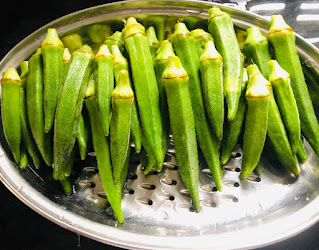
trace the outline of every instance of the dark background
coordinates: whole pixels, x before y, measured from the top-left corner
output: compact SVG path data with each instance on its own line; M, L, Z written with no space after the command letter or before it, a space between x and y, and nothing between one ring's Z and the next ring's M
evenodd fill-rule
M119 249L89 239L64 229L58 226L39 215L24 204L8 191L4 185L0 182L0 223L1 249ZM78 10L110 2L105 0L80 0L30 1L24 1L20 0L12 1L2 0L0 7L0 58L2 58L11 48L25 37L42 26L55 19ZM306 231L292 238L272 246L267 247L267 249L319 249L319 241L318 239L319 227L318 223Z

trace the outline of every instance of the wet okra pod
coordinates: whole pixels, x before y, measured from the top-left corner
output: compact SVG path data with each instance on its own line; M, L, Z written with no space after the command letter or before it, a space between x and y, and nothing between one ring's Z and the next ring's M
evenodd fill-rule
M69 49L70 53L72 53L76 50L81 48L83 45L83 40L81 36L77 33L74 33L61 37L61 41L62 41L65 47Z
M109 51L111 51L112 44L113 45L117 45L122 53L124 52L124 41L122 39L122 32L118 31L115 31L111 36L107 37L105 41L104 40L104 44L108 46Z
M87 153L88 145L90 137L90 132L89 134L90 128L90 124L88 121L86 111L83 107L82 113L79 117L78 126L77 139L80 156L81 160L85 160Z
M27 79L26 90L27 88L26 94L27 110L29 121L29 123L34 140L35 141L45 163L49 166L51 166L53 162L52 146L51 144L52 142L51 133L45 133L44 126L44 112L43 79L43 66L41 53L41 49L37 49L36 53L29 58L29 66Z
M270 74L270 70L268 65L268 61L271 60L268 41L266 37L262 35L259 28L254 26L248 29L247 30L247 37L244 43L243 51L244 51L248 63L257 65L260 71L266 79L269 79Z
M214 42L214 40L211 34L207 32L202 29L194 29L196 30L192 30L191 33L195 39L197 48L197 51L200 58L205 49L205 45L207 41L211 41Z
M94 24L89 26L87 32L90 39L93 43L95 43L99 44L104 42L105 38L110 36L111 32L111 28L109 25L103 24Z
M277 61L273 60L268 62L270 68L271 74L269 80L272 84L275 97L277 103L284 123L287 131L291 147L294 154L296 154L299 146L299 141L301 140L300 135L300 123L299 114L296 102L290 83L290 75L284 70L280 66Z
M248 77L247 70L245 67L243 70L243 79L241 93L241 97L240 97L238 110L236 114L234 119L231 121L226 121L225 128L224 138L223 138L221 146L221 164L226 164L229 160L234 149L238 141L240 134L243 129L242 129L246 111L246 100L245 98L246 86L248 82Z
M71 60L71 56L70 52L68 48L64 48L63 57L63 69L62 84L63 84L65 76L66 76L69 66Z
M206 117L202 90L199 73L200 72L199 57L197 52L195 39L191 34L184 23L177 23L175 26L175 30L173 34L170 38L177 56L180 58L181 62L189 77L189 90L195 119L196 135L197 133L198 142L208 166L211 170L214 181L218 190L222 190L222 184L221 179L222 175L222 171L219 160L219 142L212 130L209 121Z
M137 106L136 99L134 98L132 106L131 115L131 135L135 145L135 150L138 154L141 150L142 144L142 131ZM121 70L127 70L129 73L129 69L127 60L122 54L118 46L119 45L112 45L111 48L111 52L114 57L114 71L115 81L117 85L119 78L119 74ZM130 79L129 78L129 83L131 87L132 87Z
M298 143L297 157L299 162L302 164L305 163L308 158L307 152L306 151L304 147L303 141L300 137L300 139Z
M162 125L159 104L159 96L153 62L150 50L147 37L145 33L145 29L142 25L138 23L134 17L129 17L123 30L125 47L129 55L135 93L136 98L143 131L146 139L149 143L155 157L157 170L161 170L163 161L162 138Z
M28 70L28 62L26 61L22 61L24 62L20 62L20 66L21 72L20 76L22 81L22 86L24 86L20 88L20 107L22 138L22 142L24 143L27 150L36 168L39 169L42 163L42 159L41 155L33 138L29 122L27 110L26 97L25 89L26 85Z
M157 51L160 46L160 44L157 38L155 28L152 26L150 26L146 31L146 33L148 40L150 48L150 49L151 54L154 62L156 55L156 53Z
M114 72L113 74L114 59L113 55L109 52L108 48L104 43L100 47L98 52L95 57L96 65L96 97L98 101L98 105L100 114L100 118L101 118L104 130L106 137L109 133L109 126L111 114L111 100L112 92L114 88Z
M238 29L236 30L235 30L237 41L238 39L239 48L240 46L241 51L243 51L245 41L247 36L247 32L246 30Z
M53 140L54 162L53 175L54 179L59 179L63 172L68 159L74 146L78 125L78 121L82 108L84 98L89 78L93 69L94 57L92 50L89 46L85 45L82 48L74 52L60 95L59 101L57 107L54 130L54 136Z
M199 167L196 137L194 116L188 86L189 78L178 57L174 56L175 57L169 57L167 66L163 73L163 84L165 88L169 110L169 114L176 153L181 177L191 196L195 210L199 212L200 208L200 204L198 190L198 183Z
M205 45L205 49L200 59L200 65L201 79L203 94L207 115L211 123L217 138L220 140L223 138L224 111L223 79L223 59L217 51L212 41L208 41Z
M1 108L3 128L5 137L8 144L11 150L14 159L17 164L20 164L20 157L21 149L20 151L21 137L21 128L20 105L20 96L21 80L15 68L9 67L7 71L3 75L1 81L1 89L2 93L1 100Z
M241 179L244 179L254 170L258 163L262 152L264 147L266 137L268 120L269 92L265 85L265 81L261 74L256 74L249 78L247 90L245 95L246 97L247 108L246 113L245 126L243 142L243 154L241 171L240 176Z
M313 107L305 80L299 57L297 51L295 43L295 34L291 27L287 25L281 15L272 15L271 26L268 35L269 40L273 46L276 58L281 67L288 72L291 78L291 85L298 109L299 113L301 129L302 133L307 141L308 141L317 155L319 155L319 126Z
M241 53L240 48L236 36L231 18L228 14L220 10L219 8L214 7L208 10L209 14L208 29L212 35L214 39L216 47L218 51L221 55L223 59L224 67L224 93L228 109L228 113L227 116L228 120L234 119L236 113L238 108L238 104L241 91L242 76L243 62L243 57Z
M129 72L123 69L120 73L118 83L112 94L112 115L110 125L110 147L111 157L113 172L113 177L115 184L119 181L127 156L127 151L129 147L130 143L130 132L131 110L132 103L134 98L134 94L130 86L129 81Z
M48 28L47 35L41 46L41 50L43 61L44 90L43 94L44 100L44 114L45 122L44 129L47 134L50 131L53 125L55 114L59 93L61 87L64 74L63 65L63 60L64 46L62 42L59 38L56 29Z
M121 207L121 203L122 183L120 182L114 183L111 163L109 143L108 138L104 134L103 126L99 117L99 113L98 109L97 100L94 91L88 91L86 95L85 104L88 111L90 120L93 143L93 147L96 154L97 164L102 184L108 200L112 208L117 219L121 223L125 222L124 221L123 213ZM124 180L124 177L120 178ZM125 174L125 171L122 172Z

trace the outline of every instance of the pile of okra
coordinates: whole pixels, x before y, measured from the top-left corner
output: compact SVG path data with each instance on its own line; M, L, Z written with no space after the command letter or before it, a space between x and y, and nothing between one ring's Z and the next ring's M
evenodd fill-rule
M236 145L240 145L243 151L240 178L244 179L253 171L259 175L261 170L259 162L262 152L276 159L296 177L300 174L299 163L303 163L308 159L303 144L303 137L309 142L315 153L319 156L319 127L295 45L295 34L280 15L272 16L270 29L266 38L257 27L235 31L230 15L213 6L209 11L208 30L197 28L190 31L183 22L177 22L171 31L165 33L151 25L147 29L133 17L124 20L124 28L107 37L95 55L89 45L77 46L77 36L60 39L55 28L50 28L40 48L26 61L20 62L20 73L11 67L3 74L1 82L2 92L2 119L5 136L15 161L23 170L31 159L36 169L43 165L52 166L54 179L60 181L66 194L71 195L72 191L69 177L75 160L78 156L85 161L89 145L93 146L102 183L109 202L118 221L124 222L121 206L121 195L128 171L131 145L138 154L144 149L148 157L142 173L146 175L152 170L161 171L170 136L172 135L181 177L190 194L195 212L200 210L198 187L199 164L198 153L200 149L212 174L212 179L218 190L222 190L222 166L228 162Z

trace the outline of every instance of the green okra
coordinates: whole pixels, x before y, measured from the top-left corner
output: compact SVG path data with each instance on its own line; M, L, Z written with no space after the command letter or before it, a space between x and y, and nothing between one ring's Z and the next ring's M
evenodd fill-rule
M149 47L147 36L146 36L144 27L136 21L137 20L133 17L128 18L125 26L123 30L124 36L125 47L129 55L134 87L142 126L145 133L144 134L149 143L155 157L157 170L161 170L163 161L162 138L162 125L159 104L159 97L155 73L151 53Z
M113 45L117 45L122 53L124 52L124 41L122 39L122 32L118 31L115 31L111 36L107 37L105 41L104 42L105 45L107 45L109 50L111 51L112 44Z
M148 39L151 54L154 62L156 55L156 53L157 51L160 46L160 44L156 36L156 32L154 27L152 26L151 26L146 30L146 34Z
M280 66L276 60L272 60L268 62L271 72L269 80L272 85L275 97L277 103L287 132L292 150L293 153L296 154L299 146L300 136L300 123L299 114L295 98L291 87L290 80L290 75L284 70Z
M156 31L157 37L159 41L160 42L164 40L165 38L165 33L167 29L166 25L168 17L164 16L149 15L144 19L142 20L142 24L146 27L154 26Z
M261 83L264 82L264 84L267 88L269 92L269 100L268 117L267 136L273 146L274 151L280 163L288 169L297 177L300 173L297 158L293 152L292 152L288 137L282 120L281 115L274 96L271 83L261 75L260 70L258 73L254 73L254 75L259 76L259 80ZM248 68L248 74L250 78L250 71L258 71L258 67L255 65L249 65Z
M1 81L1 91L2 89L1 98L1 107L2 119L4 134L10 148L15 161L18 165L20 163L20 159L21 129L20 106L20 96L21 80L15 68L9 67L7 71L3 75Z
M57 107L54 130L53 146L54 158L54 162L53 175L54 179L59 179L63 172L72 150L76 139L76 133L78 126L78 121L82 108L84 98L89 78L93 70L94 60L94 56L91 49L87 44L79 50L73 53L68 72L65 78L64 84L61 90L59 101Z
M199 173L198 158L196 137L194 116L188 86L189 78L178 57L175 56L169 57L167 65L163 73L163 83L167 96L167 100L169 109L169 113L176 154L178 162L180 175L191 196L195 210L199 212L200 208L200 204L198 190L198 179Z
M135 150L138 154L141 150L142 144L142 132L139 115L138 114L136 99L134 98L132 106L131 115L131 133L135 146ZM111 48L112 55L114 56L114 71L115 81L117 85L119 78L119 74L121 70L125 70L129 71L128 63L127 60L122 54L118 46L119 45L112 45ZM129 83L132 88L130 79L129 78Z
M316 117L305 80L295 43L295 35L291 27L287 25L281 15L273 15L271 22L271 27L268 34L268 38L273 46L276 58L281 67L288 72L291 78L291 85L298 109L300 119L301 131L306 140L308 141L317 155L319 155L319 125Z
M224 93L228 109L228 113L227 116L228 120L234 119L236 113L238 108L239 99L241 91L242 74L243 64L243 57L241 53L240 48L236 36L231 18L228 14L222 11L216 7L214 7L208 10L209 14L208 29L212 35L215 41L216 47L218 51L221 55L223 59L224 67Z
M247 29L247 36L245 41L244 44L243 50L245 55L248 62L249 63L256 64L258 67L260 71L266 79L269 79L270 73L268 62L271 58L269 50L269 46L267 38L263 36L259 28L255 26L252 27Z
M188 30L184 23L176 23L174 34L170 37L176 54L180 59L189 77L189 89L195 120L195 124L198 141L208 166L212 173L213 178L218 190L222 190L222 169L219 160L219 144L218 140L213 132L205 113L204 103L200 79L199 72L199 57L197 52L195 39Z
M74 147L69 157L69 159L68 159L62 175L63 176L62 178L65 177L69 177L71 174L75 160L76 154L76 147ZM61 180L61 176L60 178Z
M43 92L44 104L44 123L45 121L44 129L47 134L52 128L55 116L56 107L61 86L62 86L63 74L63 60L64 46L62 42L59 38L56 29L48 28L47 35L41 46L41 52L43 60L43 66L44 88Z
M114 75L113 73L114 59L113 55L109 52L108 48L104 43L100 47L98 52L95 57L96 65L96 97L98 102L99 111L106 137L109 133L109 126L111 114L111 100L112 92L114 88Z
M306 151L304 147L303 141L300 137L300 139L298 143L297 157L299 162L302 164L305 163L308 158L307 152Z
M64 81L64 79L67 73L71 59L71 55L69 50L68 48L64 48L63 57L63 75L62 80L63 78L62 84Z
M117 219L121 223L125 222L124 221L123 213L121 207L121 199L122 183L118 181L115 185L113 178L111 162L109 144L108 139L109 138L105 137L103 127L100 119L98 113L98 108L96 96L95 97L94 92L92 96L86 95L85 104L89 114L91 126L93 145L96 154L97 164L102 184L107 197Z
M114 182L117 183L120 179L121 173L123 169L127 156L127 151L129 147L130 141L130 132L131 110L132 103L134 98L134 94L130 86L129 81L129 76L128 71L122 70L120 73L118 83L113 92L112 93L112 115L110 125L110 148Z
M109 25L103 24L94 24L89 26L87 32L90 39L93 43L98 43L96 44L103 43L105 39L105 38L110 36L111 31L111 27Z
M90 125L87 119L84 119L84 113L82 109L82 114L80 114L79 119L77 136L78 146L81 160L85 160L86 158L88 146L90 135L89 130L90 132ZM85 117L87 118L86 115Z
M226 164L229 160L234 149L238 141L238 139L242 130L244 120L246 111L246 102L245 98L246 86L248 82L248 77L247 70L245 67L243 70L243 79L241 91L241 97L240 97L238 110L235 117L232 121L226 121L225 131L221 146L221 153L220 157L221 163L222 165Z
M201 79L203 94L204 101L207 115L210 122L218 139L222 141L223 135L224 113L224 105L223 82L223 59L216 49L212 41L208 41L205 45L205 49L203 53L200 58L200 65Z
M28 164L28 160L27 151L23 138L22 138L21 142L21 146L20 153L21 151L20 160L20 169L24 169L26 168Z
M238 41L239 46L242 52L243 50L244 45L247 35L247 31L240 29L238 29L234 32L236 33L236 37Z
M195 39L198 53L198 54L200 58L205 49L205 45L207 41L211 41L214 42L214 40L211 34L207 32L202 29L194 29L196 30L192 30L191 33Z
M256 74L249 78L246 94L245 94L247 106L246 114L244 135L243 142L243 154L241 171L240 176L241 179L244 179L254 170L258 163L263 149L266 137L268 120L269 92L265 85L264 79L261 74Z
M61 40L63 42L64 46L68 48L70 52L71 53L72 53L76 50L81 48L83 45L83 41L82 37L78 34L77 33L73 33L62 37Z
M261 165L259 164L257 164L257 165L254 170L253 170L256 175L259 176L261 175L262 169Z
M28 72L28 61L21 61L19 62L20 70L20 75L21 83L21 87L24 88L26 87L26 84Z
M49 166L51 166L53 162L52 148L51 141L51 133L45 133L44 126L44 114L43 81L43 66L42 62L41 49L39 48L36 52L29 60L29 65L26 88L27 89L26 94L27 110L29 121L29 123L34 140L45 163Z
M72 189L70 181L70 178L68 177L66 177L62 175L59 180L62 186L64 193L69 196L70 195L72 194Z

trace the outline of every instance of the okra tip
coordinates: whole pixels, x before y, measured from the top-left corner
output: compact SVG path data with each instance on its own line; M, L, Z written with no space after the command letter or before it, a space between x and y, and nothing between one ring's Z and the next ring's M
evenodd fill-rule
M88 85L85 96L85 98L87 98L95 95L95 83L94 79L90 79L92 80L89 80Z
M5 73L4 71L4 74L2 76L1 82L4 81L12 81L17 82L21 84L21 79L17 71L14 67L9 67Z
M205 48L203 53L200 58L200 61L213 60L218 60L222 61L223 59L216 49L214 43L215 42L208 40L205 44Z
M209 20L208 22L210 22L210 20L214 18L219 16L228 15L228 14L220 9L221 8L215 7L213 7L209 9L208 12L209 16Z
M261 73L257 65L256 64L252 64L248 66L247 69L248 79L252 78L255 74Z
M82 47L75 51L73 52L75 53L79 52L80 53L87 53L93 58L94 58L94 54L91 47L90 46L86 44L87 45L83 45Z
M54 28L50 28L47 30L47 34L46 37L43 42L42 41L41 47L48 46L55 46L64 48L64 46L57 33L57 30Z
M70 61L71 59L71 54L68 48L64 48L63 57L63 61L66 62Z
M168 59L167 65L162 75L162 79L168 79L179 78L183 78L188 77L188 75L185 69L184 69L180 60L179 57L175 56L169 56Z
M269 80L272 84L273 83L280 79L285 79L290 78L290 77L289 73L284 70L279 64L276 60L271 60L267 62L270 69L270 75Z
M119 46L116 44L115 44L111 46L111 54L113 55L114 59L114 65L120 64L125 65L123 64L127 64L127 60L123 55L120 50Z
M263 77L261 73L257 73L252 76L249 81L249 85L247 90L246 93L246 98L260 98L269 97L269 91L266 86L270 83Z
M282 15L272 15L271 18L271 27L270 27L268 35L272 33L280 32L283 31L287 31L292 32L293 30L285 21Z
M175 29L173 34L169 37L169 41L172 42L178 37L181 36L190 36L191 34L191 33L188 29L185 23L181 22L177 22L175 25Z
M110 52L107 45L103 44L99 47L99 49L95 57L95 59L97 59L103 57L109 57L113 59L114 59L114 57Z
M244 43L244 46L249 44L263 42L263 41L267 41L267 38L264 36L262 34L259 28L259 27L254 26L252 27L247 29L247 36Z
M112 99L132 99L134 98L134 94L130 86L129 81L129 74L127 70L121 70L119 76L119 80L117 85L113 91L112 94Z
M160 45L159 49L158 49L156 57L156 61L160 61L167 60L169 56L175 56L174 49L173 51L172 43L167 40L163 40Z
M198 38L205 37L209 37L212 41L213 39L213 38L211 34L207 32L202 29L198 28L199 29L195 29L191 31L191 35L192 33L193 37Z
M20 70L20 77L21 79L25 77L28 73L28 61L21 61L19 62Z
M136 19L134 17L130 17L126 20L124 29L122 31L122 36L124 39L125 40L129 37L139 33L146 36L145 29L145 28L142 24L138 23Z
M146 30L146 34L148 38L149 44L153 45L157 45L159 46L160 44L157 38L156 33L154 26L151 26Z

